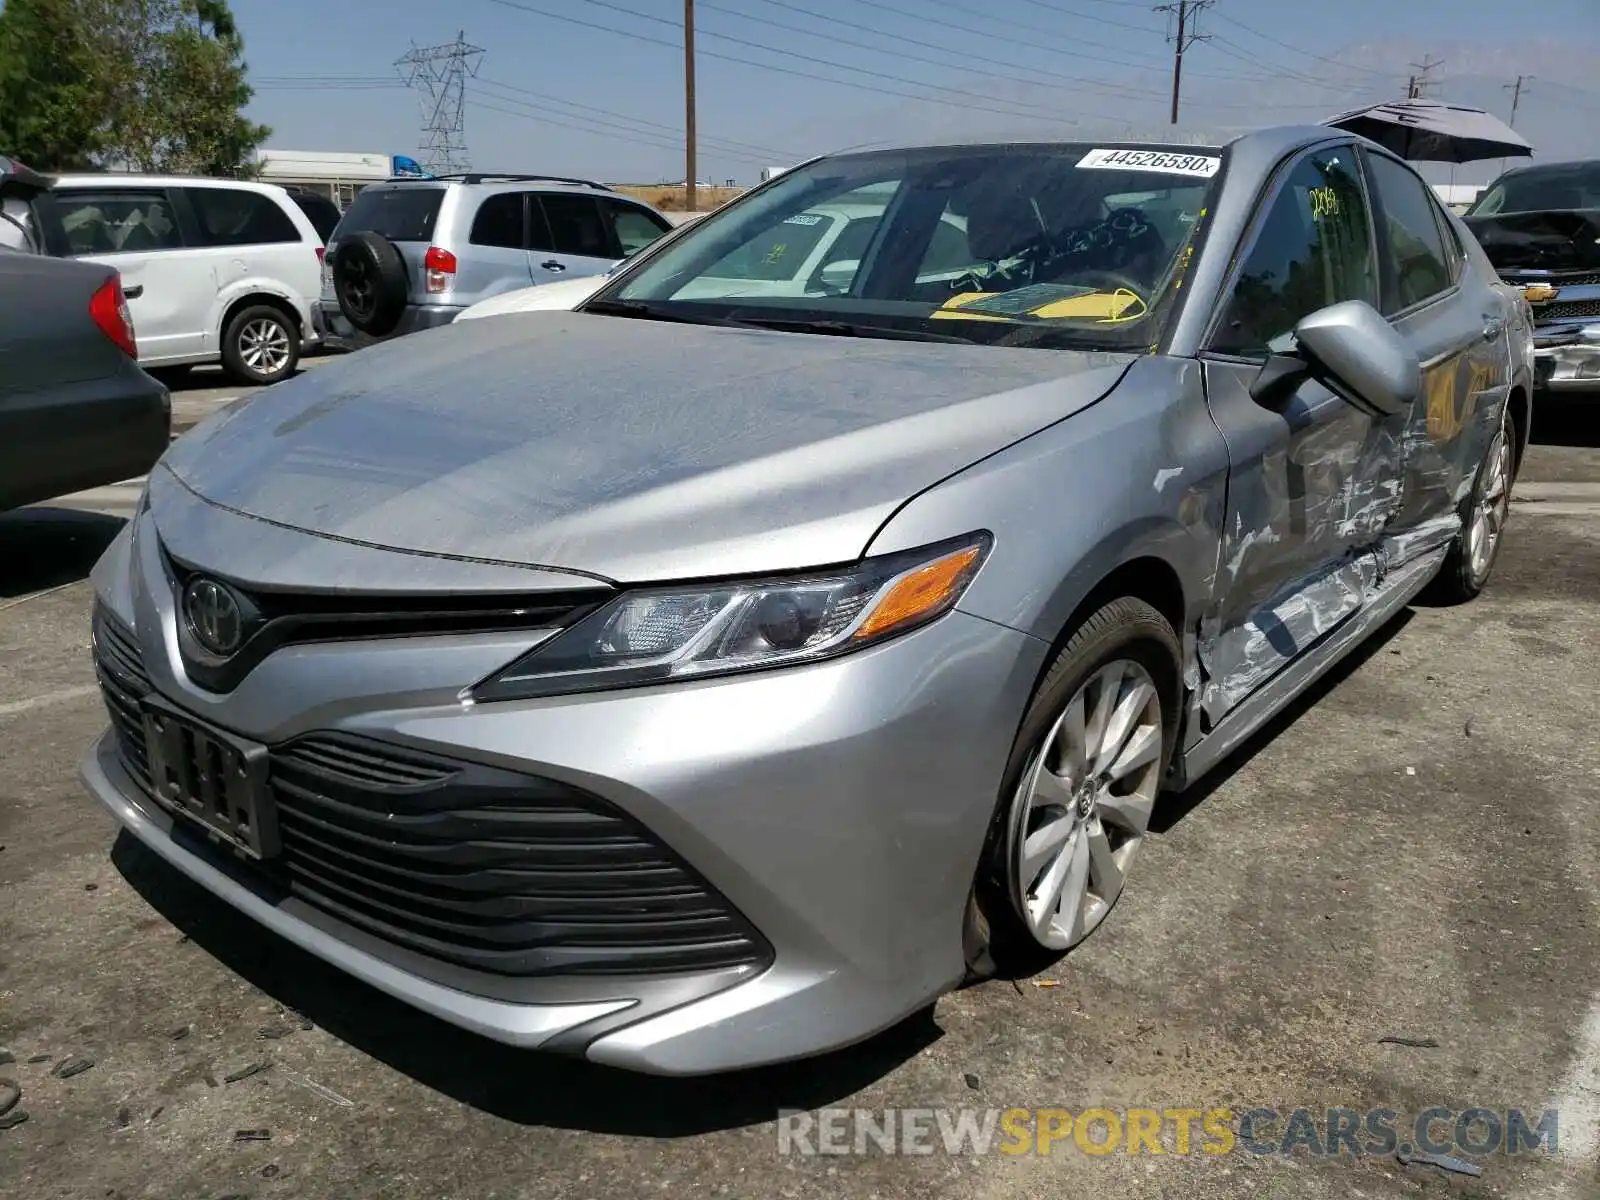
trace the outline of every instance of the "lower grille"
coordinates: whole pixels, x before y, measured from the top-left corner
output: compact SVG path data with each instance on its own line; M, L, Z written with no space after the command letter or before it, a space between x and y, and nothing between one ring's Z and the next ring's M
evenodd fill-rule
M268 777L283 851L254 867L290 894L376 936L443 961L507 976L641 974L700 971L770 962L771 948L731 905L640 823L597 797L551 780L419 752L352 735L318 732L271 749ZM96 664L123 764L148 793L150 775L138 699L150 690L133 636L106 612L95 612Z
M1535 307L1536 319L1541 322L1552 320L1570 318L1600 316L1600 299L1566 302L1558 300Z

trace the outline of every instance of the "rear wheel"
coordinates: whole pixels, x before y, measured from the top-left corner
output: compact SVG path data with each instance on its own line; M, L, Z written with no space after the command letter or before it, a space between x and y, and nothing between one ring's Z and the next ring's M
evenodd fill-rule
M1145 836L1176 736L1180 672L1179 642L1164 617L1142 601L1122 597L1096 612L1075 631L1039 685L1022 724L1003 785L1002 799L974 892L981 936L968 935L970 960L974 941L986 942L977 967L1029 973L1080 942L1101 925L1119 897Z
M292 374L298 362L300 341L296 326L278 309L264 304L244 308L234 316L223 335L222 360L226 373L237 383L258 386L272 384Z
M1425 593L1425 600L1436 604L1449 605L1467 602L1479 595L1488 581L1497 558L1509 512L1510 497L1516 474L1515 430L1505 412L1483 458L1473 488L1461 506L1461 528L1439 572Z

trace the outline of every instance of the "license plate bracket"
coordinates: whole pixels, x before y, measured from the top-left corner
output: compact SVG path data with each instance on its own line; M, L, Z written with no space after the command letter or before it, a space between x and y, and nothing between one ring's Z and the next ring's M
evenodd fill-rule
M205 724L152 696L141 703L151 784L155 799L166 809L201 826L209 834L250 859L261 860L275 856L281 849L276 810L267 784L268 748Z

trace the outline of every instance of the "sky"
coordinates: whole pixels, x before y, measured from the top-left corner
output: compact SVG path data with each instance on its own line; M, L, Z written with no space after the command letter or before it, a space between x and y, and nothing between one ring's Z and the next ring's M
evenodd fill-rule
M1171 17L1138 0L695 0L699 180L751 184L763 169L850 146L960 134L1058 136L1069 141L1114 131L1160 134L1168 127L1172 64ZM403 85L395 62L410 50L464 39L482 50L465 90L463 136L471 166L651 183L684 178L683 0L232 0L256 93L249 113L273 128L269 149L418 154L423 119L420 93ZM1514 122L1542 159L1600 156L1600 0L1408 0L1216 0L1198 16L1202 36L1185 54L1180 125L1211 132L1315 121L1347 109L1402 97L1418 63L1433 62L1426 95L1510 116L1512 80L1528 76ZM1424 170L1434 182L1482 182L1498 171L1494 162Z

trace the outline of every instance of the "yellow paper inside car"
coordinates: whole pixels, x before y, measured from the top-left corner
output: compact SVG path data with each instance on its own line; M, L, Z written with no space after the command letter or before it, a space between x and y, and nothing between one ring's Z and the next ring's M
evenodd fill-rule
M1029 309L1023 314L1030 318L1074 318L1112 321L1140 314L1144 302L1132 292L1124 290L1115 293L1093 292L1050 301ZM954 295L930 316L935 319L952 319L1008 322L1015 320L1015 316L978 311L962 311L967 305L994 298L1004 293L967 292Z

